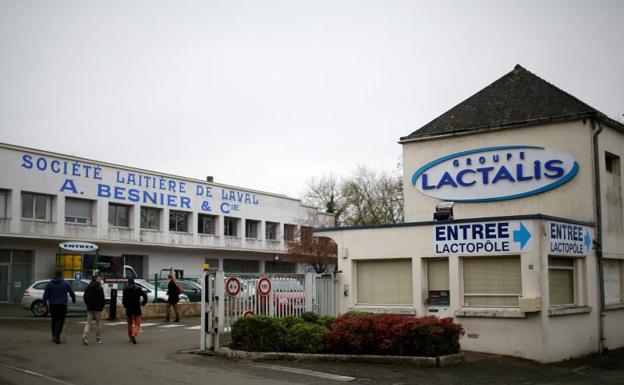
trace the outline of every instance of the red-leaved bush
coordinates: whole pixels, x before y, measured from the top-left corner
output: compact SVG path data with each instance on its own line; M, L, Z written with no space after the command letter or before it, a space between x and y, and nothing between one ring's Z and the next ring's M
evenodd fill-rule
M419 318L403 315L385 314L383 315L364 315L360 316L346 315L337 318L331 331L325 334L324 343L326 352L346 354L370 354L424 356L432 357L457 353L460 349L459 339L464 333L462 325L453 322L452 318L423 317Z

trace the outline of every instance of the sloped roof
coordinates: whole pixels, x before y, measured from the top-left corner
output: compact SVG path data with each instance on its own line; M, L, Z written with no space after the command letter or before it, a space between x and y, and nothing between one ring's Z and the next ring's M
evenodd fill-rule
M419 129L407 136L400 139L401 142L448 134L461 133L508 127L526 126L555 121L572 120L591 117L605 121L612 127L624 131L624 125L608 118L603 114L571 95L551 84L517 64L513 70L483 89Z

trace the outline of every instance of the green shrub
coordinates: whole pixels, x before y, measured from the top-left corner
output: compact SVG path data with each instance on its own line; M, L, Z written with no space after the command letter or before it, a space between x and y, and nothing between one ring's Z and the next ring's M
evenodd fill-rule
M324 327L329 330L332 330L334 322L335 322L336 318L331 316L321 316L316 323Z
M301 317L305 322L311 323L315 323L318 321L319 317L316 313L309 311L305 312L304 312Z
M231 334L232 340L230 346L235 349L250 351L271 352L283 351L286 334L286 328L282 322L275 318L264 316L240 317L233 325Z
M328 329L320 325L311 323L299 323L291 327L287 332L285 344L287 351L302 353L318 353L322 351L323 347L323 338Z
M286 317L278 318L278 320L287 330L291 328L295 325L301 323L305 322L304 321L303 319L295 316L288 316Z

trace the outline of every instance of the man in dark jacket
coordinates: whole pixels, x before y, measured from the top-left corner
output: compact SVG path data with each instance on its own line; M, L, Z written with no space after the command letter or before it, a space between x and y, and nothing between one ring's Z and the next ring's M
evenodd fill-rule
M170 318L170 312L172 306L175 313L175 318L174 322L179 322L179 313L177 305L179 301L180 290L175 280L175 278L171 273L168 276L169 281L167 287L167 293L168 297L167 302L167 313L166 317L165 322L169 322Z
M134 284L134 278L128 278L128 285L123 291L123 297L122 302L126 312L129 341L136 345L136 337L139 332L141 324L141 318L142 314L141 307L147 303L147 295L140 287ZM143 300L141 303L141 296Z
M101 322L102 314L105 304L105 298L104 291L101 284L101 278L98 272L92 276L91 281L85 290L83 298L87 308L87 318L82 337L82 341L84 345L88 345L88 335L90 328L91 321L95 321L96 331L96 344L101 344Z
M62 271L56 271L55 276L46 286L43 296L43 301L49 308L52 321L51 326L53 341L57 344L61 344L60 337L64 324L67 311L68 300L67 295L69 294L72 299L72 303L76 302L75 294L70 284L62 278Z

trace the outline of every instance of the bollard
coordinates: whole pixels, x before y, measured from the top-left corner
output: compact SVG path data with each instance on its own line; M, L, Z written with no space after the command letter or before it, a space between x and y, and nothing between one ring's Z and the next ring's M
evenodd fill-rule
M117 289L113 288L111 291L110 305L109 312L109 320L111 321L115 321L116 319L117 296Z

